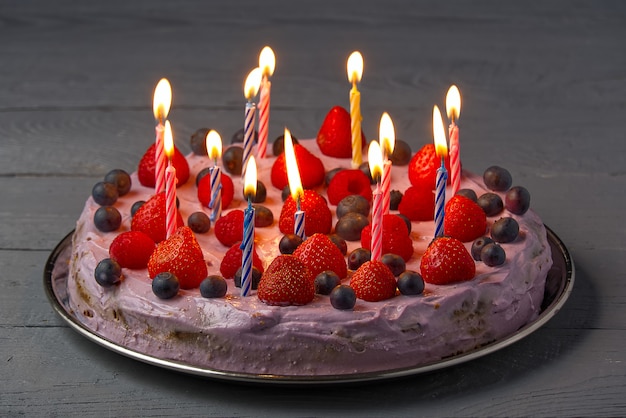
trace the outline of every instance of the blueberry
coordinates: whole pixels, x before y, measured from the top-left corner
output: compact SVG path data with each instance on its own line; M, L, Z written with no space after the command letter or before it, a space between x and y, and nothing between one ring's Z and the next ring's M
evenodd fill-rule
M519 224L514 218L510 217L503 217L498 220L492 225L491 230L491 236L494 241L501 243L508 243L514 241L517 237L519 233Z
M105 175L104 180L105 183L111 183L115 185L118 192L118 196L124 196L130 191L132 183L130 175L126 171L119 169L115 169L110 171Z
M254 205L255 211L255 227L267 227L272 225L274 221L274 216L270 209L264 206L260 205Z
M93 186L92 191L92 197L96 203L102 206L109 206L114 204L117 200L119 195L116 185L112 183L104 182L98 182Z
M483 194L478 198L477 203L483 210L487 216L494 216L498 214L503 210L504 206L502 200L500 196L492 192L488 192Z
M109 258L105 258L98 263L95 269L94 274L95 279L98 284L103 287L110 287L114 285L120 281L122 276L122 269L120 265L114 260Z
M476 193L474 190L465 188L466 189L459 189L456 194L464 196L470 199L475 202L477 202L478 198Z
M244 128L242 128L235 132L231 138L231 144L239 143L243 143L244 139L245 132ZM258 140L258 132L255 130L253 134L253 140L255 144Z
M267 196L267 190L263 182L259 180L257 180L257 184L256 191L254 198L252 201L254 203L262 203L266 200ZM243 190L242 193L243 195ZM245 194L244 197L245 199Z
M395 215L402 219L405 223L407 227L408 231L408 234L410 234L412 230L412 225L411 221L406 215L402 214Z
M335 232L340 236L347 241L360 241L362 229L370 223L367 217L359 213L349 212L338 220L335 226Z
M284 152L284 135L279 135L274 141L272 145L272 151L274 156L278 156ZM298 141L296 137L292 135L291 136L292 142L294 145L298 143Z
M325 184L328 188L328 186L330 183L335 174L344 169L345 168L338 167L326 172L325 177Z
M187 224L192 231L196 233L201 233L199 234L205 233L209 231L211 227L211 222L209 216L205 213L201 211L198 211L191 214L188 218Z
M292 254L296 249L303 241L300 237L294 234L286 234L280 239L279 244L279 250L281 254Z
M289 185L287 185L282 189L281 194L281 198L283 202L287 200L290 195L290 190Z
M498 166L491 166L484 171L483 178L485 184L490 190L497 191L505 191L510 188L512 183L512 179L511 175L508 170Z
M369 164L368 162L363 162L359 167L359 168L367 177L370 181L370 184L375 184L376 182L372 177L370 169Z
M403 258L396 254L388 253L382 256L381 260L391 271L395 277L397 277L406 270L406 264Z
M523 215L529 209L530 205L530 194L527 189L521 186L514 186L506 193L505 198L505 206L507 210L514 214L519 215Z
M325 271L321 272L316 276L314 280L315 292L318 294L329 295L334 288L340 284L340 279L338 275L334 271L330 270Z
M481 251L481 260L488 266L492 267L502 265L506 259L506 255L504 250L501 246L496 243L492 243L485 245Z
M117 230L121 226L122 218L120 213L115 207L109 206L102 206L95 211L94 218L94 223L97 229L103 232L109 232Z
M368 216L370 209L370 204L368 200L364 197L360 195L349 195L345 197L338 203L336 211L337 218L340 219L348 213L358 213L363 215Z
M330 300L331 304L335 309L342 310L348 310L353 309L356 303L356 296L354 290L350 286L344 285L337 285L330 293Z
M241 175L242 171L243 148L236 146L231 146L225 150L222 156L222 163L224 168L227 173L235 175Z
M222 276L218 275L211 275L206 278L201 282L199 287L200 291L202 297L209 298L221 298L226 294L227 290L227 282Z
M485 236L477 238L472 244L471 251L472 258L477 261L481 261L481 253L482 249L488 244L493 243L495 242L489 237Z
M423 293L425 286L424 280L420 274L411 270L407 270L398 277L397 286L399 291L404 295L418 295Z
M209 167L205 167L197 174L196 179L196 187L197 187L204 176L210 175L211 168Z
M390 210L398 210L399 205L403 197L403 193L397 190L391 190L390 193Z
M363 248L357 248L350 253L348 257L348 268L351 270L356 270L363 264L371 259L371 251L367 249Z
M142 200L140 200L133 203L133 205L131 207L131 216L134 216L135 214L143 204L147 203L146 202Z
M347 254L347 244L345 240L340 236L337 234L329 234L328 237L334 245L338 247L338 248L344 256Z
M394 166L402 166L407 165L410 161L412 157L412 151L410 145L406 142L402 140L396 140L393 151L389 158Z
M192 150L194 154L201 156L207 156L206 137L210 129L208 128L200 128L193 133L190 138L190 145Z
M168 299L172 298L177 295L180 288L180 284L178 278L173 274L169 272L163 272L158 274L153 278L152 283L152 288L153 292L158 298L163 299Z
M261 279L262 275L261 271L257 268L253 266L251 271L252 275L252 279L251 288L252 290L256 290ZM241 276L242 270L240 267L235 274L234 279L234 283L236 287L240 288L241 286Z

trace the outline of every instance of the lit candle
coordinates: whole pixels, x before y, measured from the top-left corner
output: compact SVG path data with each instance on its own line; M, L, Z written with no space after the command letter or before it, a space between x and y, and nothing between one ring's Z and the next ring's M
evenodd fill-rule
M261 79L261 70L257 67L250 72L246 79L244 86L244 95L247 100L245 108L244 135L244 150L242 160L242 177L245 178L245 172L247 168L247 164L252 152L252 148L254 140L255 120L256 107L254 102L252 102L253 98L257 95Z
M453 84L449 89L446 98L446 108L448 117L450 120L449 130L450 150L449 149L451 174L452 194L456 194L460 187L461 175L460 149L459 140L459 129L456 123L460 115L461 103L461 99L459 89Z
M166 236L168 238L174 234L177 228L176 215L176 170L172 163L172 158L174 151L174 147L172 131L170 122L166 120L164 131L164 150L168 160L168 164L165 173L165 181L166 185L165 189L166 197Z
M388 113L384 112L381 118L379 129L379 137L383 163L382 176L381 183L383 200L382 205L383 214L388 214L390 210L390 193L391 171L392 163L389 157L393 152L395 144L395 131L393 123Z
M362 118L360 108L360 93L357 89L357 83L361 80L363 69L363 58L359 51L354 51L349 57L347 63L347 73L349 82L353 85L350 91L350 106L351 128L352 154L352 164L353 168L358 168L362 161L362 145L361 122Z
M256 194L257 174L257 170L254 156L251 156L247 163L246 174L244 180L244 195L247 199L248 205L244 212L244 224L243 239L240 246L242 253L241 288L241 296L248 296L251 290L254 243L255 234L254 229L254 224L255 210L251 203Z
M380 261L382 257L383 207L383 198L381 188L382 162L382 154L380 146L377 141L371 141L368 150L368 158L369 166L372 177L376 182L376 187L373 193L373 204L371 228L371 260Z
M438 107L434 105L433 114L433 133L436 152L436 155L441 158L441 167L437 170L436 185L435 208L435 230L434 237L439 237L443 235L444 225L445 190L447 179L447 171L444 164L445 157L447 156L448 151L446 143L445 131L442 117Z
M294 234L298 236L303 240L306 238L305 229L305 213L301 209L301 198L303 191L299 170L295 156L295 152L290 132L287 128L285 128L284 135L284 149L288 180L291 196L296 203L297 209L294 215Z
M172 97L171 87L169 81L163 77L158 83L155 89L153 100L153 113L157 124L155 128L156 133L155 148L155 193L159 193L165 190L165 177L166 157L164 151L163 136L164 128L163 124L168 115L170 109Z
M220 135L214 130L210 130L206 137L206 146L208 154L208 157L214 161L213 166L209 169L210 177L210 184L211 196L209 204L209 209L211 209L210 220L214 223L221 215L222 208L221 191L222 187L221 180L221 171L217 164L218 160L221 156L222 148L222 143Z
M271 83L268 78L273 74L275 67L275 56L273 51L269 46L265 46L260 52L259 61L259 67L261 68L262 76L259 104L259 122L258 135L257 156L263 159L266 155L267 141L268 143L269 125L270 97Z

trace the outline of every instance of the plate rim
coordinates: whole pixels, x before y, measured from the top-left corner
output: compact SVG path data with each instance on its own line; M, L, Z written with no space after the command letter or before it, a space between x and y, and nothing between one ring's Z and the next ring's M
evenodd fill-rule
M556 295L549 305L544 308L537 318L503 339L498 340L461 354L418 366L372 372L331 375L285 375L241 373L196 366L182 362L155 357L123 346L100 335L79 320L62 301L55 290L52 278L52 273L57 259L71 242L74 230L70 231L54 248L46 261L43 278L45 292L55 312L75 331L89 340L109 350L138 361L174 371L214 379L243 383L323 385L357 383L387 380L422 374L458 365L487 355L514 344L542 327L560 311L571 294L575 279L575 268L574 261L564 243L548 226L544 224L548 240L553 250L556 248L565 265L565 271ZM556 254L552 251L553 261Z

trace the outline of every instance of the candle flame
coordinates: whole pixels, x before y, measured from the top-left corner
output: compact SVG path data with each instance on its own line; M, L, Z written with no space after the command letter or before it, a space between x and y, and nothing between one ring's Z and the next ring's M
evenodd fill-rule
M357 51L352 52L347 61L347 74L349 82L354 84L360 82L362 76L363 68L363 59L361 53Z
M275 56L273 50L269 46L265 46L261 51L259 57L259 66L261 69L263 75L268 77L272 75L274 71L275 67Z
M291 196L296 201L302 196L303 192L299 170L296 159L294 147L290 132L287 128L285 128L284 135L284 148L288 179Z
M460 117L461 103L461 99L459 90L456 85L452 85L449 89L446 96L446 105L447 115L450 120L454 121Z
M250 72L247 77L245 82L244 89L244 94L245 98L249 101L253 99L257 94L260 87L261 80L262 76L261 69L257 67Z
M244 181L244 197L247 199L254 199L256 194L257 180L257 167L256 162L254 156L250 156L246 168L245 176Z
M162 78L158 83L155 89L153 99L153 112L155 119L161 122L167 118L171 105L172 98L172 94L171 87L169 82L166 78Z
M379 135L380 147L383 153L388 156L392 154L395 146L395 131L393 123L388 113L384 112L381 117L379 128Z
M445 131L442 116L438 106L435 105L433 109L433 133L436 152L436 156L443 158L447 157L448 152Z
M222 151L222 141L220 136L218 132L214 130L210 130L207 134L206 139L206 145L208 156L211 159L216 160L221 157Z
M165 120L164 137L164 142L163 144L165 153L167 158L171 159L174 153L174 146L172 129L169 120Z
M378 181L382 175L382 154L380 146L377 141L371 141L368 150L368 161L371 175L374 180Z

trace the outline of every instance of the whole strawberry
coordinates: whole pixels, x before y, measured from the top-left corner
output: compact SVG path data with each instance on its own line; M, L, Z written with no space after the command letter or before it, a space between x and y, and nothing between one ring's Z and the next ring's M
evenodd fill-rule
M444 229L444 234L458 239L463 242L467 242L472 241L484 235L487 227L486 215L483 209L474 201L462 195L455 195L449 200L445 206Z
M215 222L214 231L216 238L225 246L229 247L243 239L243 234L244 212L239 209L235 209L222 216Z
M361 265L355 272L350 280L350 285L354 290L357 298L367 301L374 302L385 300L395 296L397 283L393 274L389 268L383 263L379 261L368 261Z
M221 173L221 183L222 187L221 191L222 209L227 209L234 197L234 185L232 180L227 174ZM206 175L199 181L198 186L197 195L198 199L203 206L208 207L211 199L211 184L210 175Z
M441 237L435 239L429 246L422 257L420 267L422 276L425 282L438 285L443 285L461 281L467 281L472 279L475 275L475 262L461 241L455 238L447 237Z
M312 301L315 295L314 278L309 269L300 259L292 255L279 255L272 262L263 274L257 290L258 298L263 302L269 305L287 306L292 305L304 305Z
M155 177L155 151L156 145L152 144L146 151L139 163L138 168L138 178L141 184L146 187L155 187L156 180ZM175 147L172 159L172 164L176 170L177 188L186 183L189 178L190 173L189 166L183 154Z
M236 242L226 252L220 264L220 272L225 279L233 279L238 269L242 267L242 251L240 247L240 242ZM261 273L264 271L262 262L254 247L253 254L253 266L257 268Z
M156 243L163 241L166 237L167 233L166 228L166 201L165 192L161 192L153 196L137 210L131 221L131 230L144 232ZM179 227L184 225L183 219L177 210L177 226Z
M433 143L430 143L423 146L410 160L408 169L409 179L412 185L425 188L431 190L435 189L437 172L441 165L441 158L436 155L435 147ZM450 168L449 157L445 159L445 166L449 174ZM448 185L450 182L450 176L448 176Z
M339 249L330 239L327 235L316 233L309 237L294 251L293 255L299 258L302 262L308 266L311 272L314 277L323 271L328 270L332 270L341 278L347 277L347 267L345 258Z
M127 231L119 234L111 243L109 250L110 258L114 260L122 267L133 269L141 269L147 267L149 259L155 248L156 244L148 235L140 231Z
M190 228L185 226L179 228L172 236L158 244L148 263L148 272L150 277L153 278L158 274L164 272L168 272L173 274L178 278L181 289L186 289L197 288L200 284L207 276L207 265L203 257L202 250Z
M300 174L303 189L309 189L314 188L324 183L325 169L322 160L313 154L300 144L294 144L294 151ZM276 159L271 170L271 181L273 186L280 190L284 189L288 184L288 179L286 166L285 153L281 153Z
M306 236L311 236L316 233L326 234L330 233L332 226L332 214L325 199L313 190L304 190L301 200L301 210L305 212L305 232ZM290 195L285 201L282 208L279 220L279 229L284 234L290 234L294 233L294 215L297 209L297 204Z
M325 155L337 158L352 158L351 116L346 109L340 106L334 106L327 114L321 126L316 138L317 143L322 153ZM361 131L362 140L362 144L366 145L366 138Z
M398 216L394 214L385 214L383 218L382 253L385 254L390 253L398 255L407 261L413 256L413 242L409 234L406 223ZM361 232L361 246L367 249L371 249L371 225L366 225Z
M435 196L431 188L420 186L410 186L405 192L398 206L398 211L412 221L432 221L434 218Z

